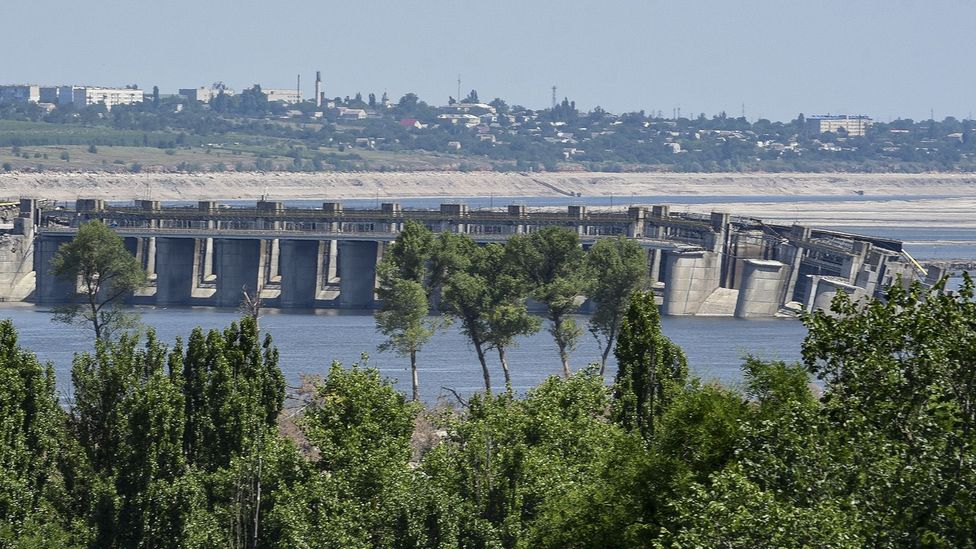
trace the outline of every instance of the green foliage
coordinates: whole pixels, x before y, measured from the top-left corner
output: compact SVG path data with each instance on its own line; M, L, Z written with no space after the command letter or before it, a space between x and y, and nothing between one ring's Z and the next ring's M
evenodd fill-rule
M654 435L655 423L687 381L688 370L685 356L682 350L661 333L659 314L651 292L638 292L633 294L620 330L620 334L615 353L618 363L618 370L615 383L615 399L614 418L626 429L636 431L647 440Z
M602 416L608 404L608 394L600 378L591 370L583 370L568 379L550 378L520 401L507 394L497 396L477 395L472 400L466 418L450 425L448 441L425 456L422 471L445 492L460 497L462 520L459 534L464 546L495 547L526 546L532 529L548 499L571 489L578 483L587 479L592 466L607 451L610 441L621 433L603 421Z
M506 246L506 261L517 268L520 275L530 284L532 297L546 306L550 327L549 331L557 345L565 378L570 376L569 353L574 349L581 331L570 315L578 309L576 300L586 287L584 263L584 253L580 245L578 235L573 231L559 227L546 227L527 236L517 236L510 239Z
M92 327L96 339L108 338L135 327L137 320L132 314L120 308L122 297L146 284L146 274L135 258L125 248L122 238L100 221L92 221L81 226L73 240L61 246L52 259L52 271L56 276L73 283L77 281L84 303L61 306L56 309L55 321Z
M254 319L247 318L223 331L195 332L169 349L152 334L97 340L94 352L75 357L68 413L59 406L51 371L18 346L12 324L0 322L0 543L3 547L384 547L407 548L436 547L973 547L976 528L976 439L972 432L976 314L973 282L968 278L952 296L918 286L889 288L884 300L854 304L839 294L831 312L808 315L803 365L745 359L743 392L689 379L682 352L662 335L652 294L633 294L615 348L621 369L611 391L594 365L565 378L551 377L525 395L477 393L461 411L442 408L424 413L368 365L332 366L327 376L297 395L298 404L282 415L285 386L270 337L260 338ZM488 312L507 308L526 284L494 263L506 253L493 246L471 249L445 271L444 296L458 314L469 301ZM394 278L411 289L394 291L426 306L428 296L420 282ZM508 281L517 290L498 290L486 281L489 271ZM493 334L492 314L477 317L483 334ZM824 386L819 400L808 385L811 372Z
M619 236L615 238L600 240L590 248L586 255L586 263L588 271L586 295L597 304L590 319L590 331L597 340L603 350L601 357L601 376L604 372L607 359L619 332L620 326L630 301L630 296L642 286L647 269L647 259L645 251L632 239Z
M61 448L66 435L65 424L66 416L58 403L53 370L50 366L42 367L33 355L18 347L16 333L11 321L0 322L0 441L0 522L0 546L37 547L74 546L70 534L70 509L65 498L66 487L60 470L65 454ZM80 531L77 537L84 539Z

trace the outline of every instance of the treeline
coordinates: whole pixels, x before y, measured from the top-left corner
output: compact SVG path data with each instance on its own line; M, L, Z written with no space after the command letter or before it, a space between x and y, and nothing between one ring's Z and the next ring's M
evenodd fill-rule
M586 295L594 304L588 328L603 350L598 374L602 375L619 330L631 294L643 287L648 269L645 251L633 240L622 237L600 240L584 253L577 232L555 225L524 235L516 235L504 242L480 246L469 235L444 232L436 234L418 221L408 221L385 254L378 268L380 308L375 316L378 330L388 338L380 349L391 349L410 358L413 399L419 399L417 354L438 329L456 320L476 352L481 367L486 393L492 390L489 352L497 352L506 387L510 387L510 372L505 350L517 344L517 338L537 332L543 323L528 311L528 299L533 299L543 308L549 331L557 347L564 377L570 377L569 355L582 335L582 329L572 315L579 310L581 296Z
M457 409L427 408L408 400L365 363L346 368L334 363L325 378L308 380L289 396L270 335L260 336L256 320L247 317L222 332L196 330L169 349L148 332L144 343L132 336L98 341L94 352L75 356L71 393L61 406L52 370L20 346L10 321L0 324L0 544L7 547L733 547L973 547L976 528L976 437L976 384L971 363L976 352L976 305L973 281L967 277L957 295L893 286L884 299L856 305L840 295L831 312L809 315L801 365L745 359L741 391L690 378L683 352L662 335L652 296L638 292L630 299L615 350L620 369L610 388L594 367L547 380L524 396L477 394ZM819 397L809 387L810 374L820 381Z
M314 161L318 149L364 148L392 153L413 152L457 158L457 169L490 169L500 171L572 170L613 171L659 170L685 172L758 171L775 172L884 172L969 171L976 169L976 122L948 117L940 121L902 119L869 125L864 136L811 131L803 114L790 121L750 120L725 114L664 117L660 111L612 114L599 107L585 113L567 99L550 108L534 110L496 98L488 104L496 111L471 127L439 119L444 111L409 92L395 102L377 101L375 95L329 99L334 108L317 108L312 100L290 105L269 101L258 85L235 95L220 93L208 106L182 97L154 97L139 104L115 106L110 112L101 104L87 107L58 106L49 111L35 104L0 106L0 119L60 125L65 134L26 130L0 137L0 146L80 144L176 147L195 147L222 140L238 142L242 139L258 141L261 147L273 148L285 141L304 158L288 164L256 167L302 171L391 169L403 167L393 160L370 163L357 159L342 159L338 163ZM96 128L117 133L87 140L74 130ZM341 108L369 110L365 120L342 119ZM474 89L465 100L479 99Z

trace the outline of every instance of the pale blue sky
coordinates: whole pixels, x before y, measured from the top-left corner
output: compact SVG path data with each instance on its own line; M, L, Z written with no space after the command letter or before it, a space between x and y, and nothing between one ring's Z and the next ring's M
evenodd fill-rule
M976 110L976 2L965 0L644 0L594 1L500 0L475 3L458 0L343 2L303 0L161 0L47 0L43 2L0 0L0 82L120 84L137 83L146 89L157 83L164 93L222 80L238 90L255 82L267 87L294 87L297 73L309 98L316 68L323 71L327 96L387 91L394 100L410 90L437 105L456 93L457 73L461 74L463 93L476 88L483 100L498 96L537 109L549 105L552 84L584 109L599 105L614 112L648 110L740 114L744 102L748 118L790 119L798 113L864 113L881 120L899 116L916 118L966 116Z

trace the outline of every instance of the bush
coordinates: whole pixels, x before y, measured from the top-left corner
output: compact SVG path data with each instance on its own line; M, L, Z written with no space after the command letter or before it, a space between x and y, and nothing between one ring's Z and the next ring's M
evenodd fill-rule
M6 172L8 172L12 171L12 166L9 162L5 162L4 164L3 162L2 169Z
M98 150L95 144L90 144L88 148L88 152L92 154L97 154L98 152Z
M60 159L66 162L70 162L70 154L66 151L62 151L60 154Z

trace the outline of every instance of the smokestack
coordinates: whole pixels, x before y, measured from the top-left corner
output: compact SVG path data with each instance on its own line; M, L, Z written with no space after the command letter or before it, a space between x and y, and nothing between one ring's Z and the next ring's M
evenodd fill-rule
M316 71L315 90L315 102L317 108L321 108L322 104L321 85L321 71Z

